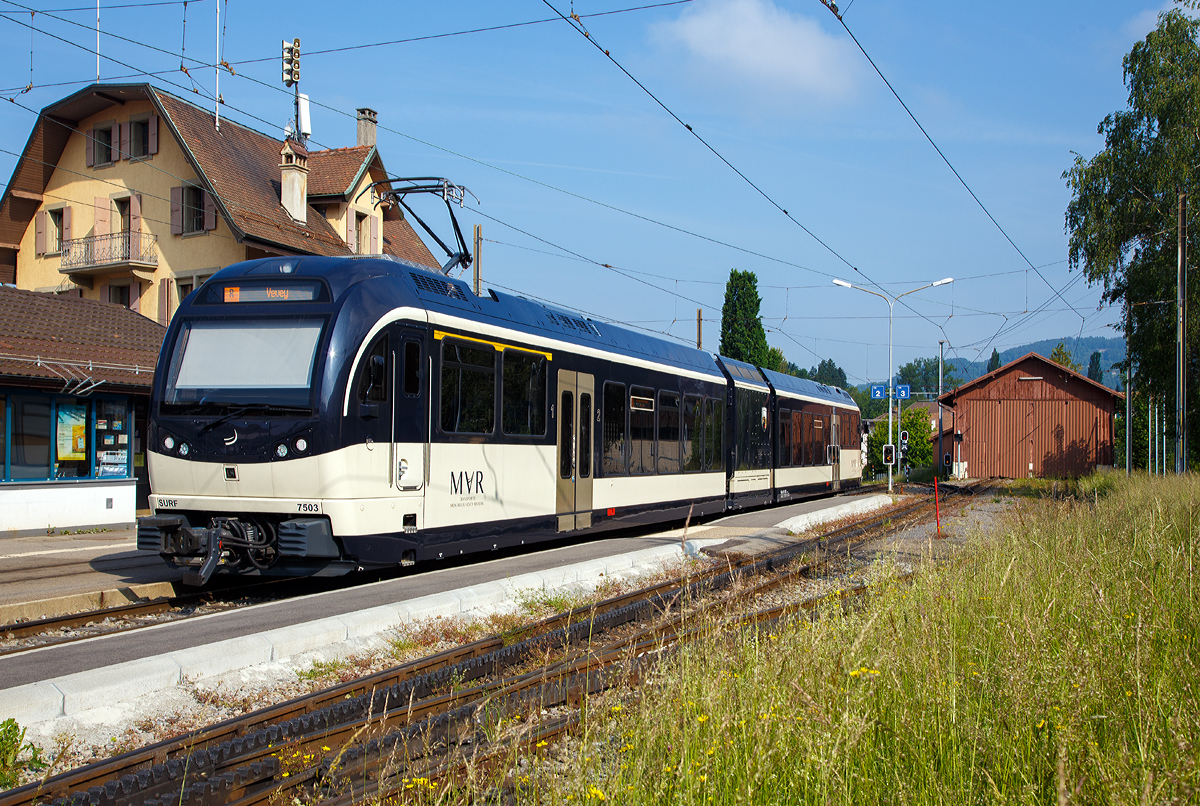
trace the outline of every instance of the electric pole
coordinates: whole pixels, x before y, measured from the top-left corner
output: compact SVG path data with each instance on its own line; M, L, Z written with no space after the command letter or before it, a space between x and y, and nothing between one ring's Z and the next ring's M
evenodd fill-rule
M697 309L697 317L696 322L697 329L696 331L697 337L696 345L698 349L702 349L702 309Z
M1186 468L1186 437L1185 388L1185 319L1186 253L1186 193L1178 191L1177 228L1177 325L1175 454L1176 474L1182 474Z
M473 261L474 269L474 292L477 297L481 295L481 280L480 257L482 239L481 230L481 225L477 224L474 227L474 257Z
M938 455L936 459L938 466L937 476L941 476L944 471L943 424L943 410L941 402L941 397L943 393L944 365L944 340L939 340L939 373L938 396Z

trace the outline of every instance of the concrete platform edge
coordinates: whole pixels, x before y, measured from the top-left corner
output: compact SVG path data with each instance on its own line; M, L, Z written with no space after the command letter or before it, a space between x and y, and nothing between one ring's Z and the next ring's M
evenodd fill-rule
M363 637L369 637L420 619L490 612L515 603L522 590L554 590L579 585L591 588L606 578L628 578L656 573L686 557L696 557L702 547L723 542L722 538L698 539L678 545L661 546L485 583L277 629L115 665L107 666L0 691L0 721L10 717L25 725L67 715L75 715L99 702L112 703L127 701L178 685L182 681L195 681Z

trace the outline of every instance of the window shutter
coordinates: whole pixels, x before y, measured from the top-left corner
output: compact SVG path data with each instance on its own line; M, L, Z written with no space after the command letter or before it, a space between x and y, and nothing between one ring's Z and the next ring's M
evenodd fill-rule
M169 306L170 302L170 289L171 281L165 278L158 281L159 288L158 303L157 320L159 324L165 326L169 324L170 320Z
M130 298L130 304L129 309L134 312L140 311L141 285L140 280L134 279L129 288Z
M83 132L85 140L85 163L87 167L93 167L94 163L94 129L88 129Z
M99 236L109 234L110 206L109 199L101 197L94 197L95 214L94 223L94 235Z
M370 219L370 254L380 254L379 243L379 230L380 220L373 216Z
M131 152L130 143L130 122L121 122L119 125L119 142L120 154L118 159L128 160Z
M215 199L212 194L204 191L203 196L204 217L203 226L205 231L210 231L216 229L216 206Z
M141 194L132 194L129 199L129 234L131 258L136 259L142 259L142 246L141 233L142 227ZM133 305L131 297L131 309L138 310Z
M46 251L46 223L47 215L45 211L37 211L35 218L35 255L44 255Z
M346 240L349 251L353 253L357 251L356 236L357 213L354 209L347 207L347 236Z
M72 209L69 205L61 210L62 218L62 224L61 241L65 242L72 239ZM60 242L60 251L62 251L62 246Z
M170 230L172 235L180 235L183 231L183 199L184 187L173 187L171 190L170 202L171 206L170 221Z
M159 117L156 115L151 115L147 121L148 133L148 150L151 155L156 154L158 150L158 141Z

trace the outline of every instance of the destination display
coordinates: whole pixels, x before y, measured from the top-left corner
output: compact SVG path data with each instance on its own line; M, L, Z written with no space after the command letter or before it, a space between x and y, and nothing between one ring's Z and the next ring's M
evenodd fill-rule
M222 301L226 303L298 302L313 301L318 297L318 285L314 283L278 283L280 284L224 287Z

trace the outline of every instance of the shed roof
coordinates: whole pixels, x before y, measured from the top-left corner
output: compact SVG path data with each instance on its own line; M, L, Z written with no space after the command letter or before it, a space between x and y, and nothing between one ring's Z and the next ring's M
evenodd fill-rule
M0 378L10 383L17 379L35 379L84 386L94 383L147 391L152 383L155 366L166 329L155 322L119 305L92 300L27 291L0 285Z
M939 399L944 406L953 407L957 399L965 393L976 388L986 385L999 376L1004 374L1016 365L1026 361L1032 361L1043 364L1048 369L1082 381L1098 390L1108 394L1119 400L1124 400L1125 394L1112 389L1087 377L1087 376L1059 364L1037 353L1031 352L1006 364L993 371L961 385L955 389L942 395Z

